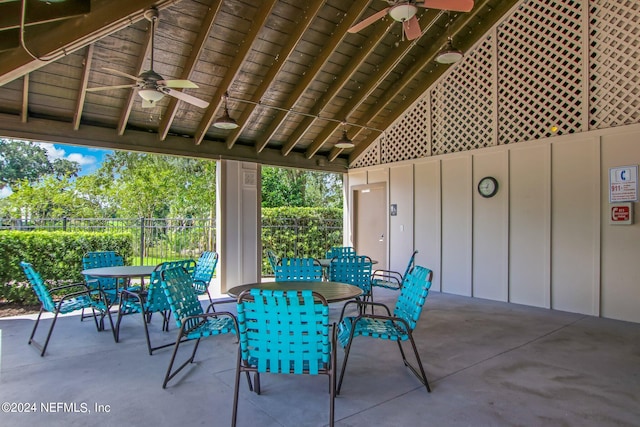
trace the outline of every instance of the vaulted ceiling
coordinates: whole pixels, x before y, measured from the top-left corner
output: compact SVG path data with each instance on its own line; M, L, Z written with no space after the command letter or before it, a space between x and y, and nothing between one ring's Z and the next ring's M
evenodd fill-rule
M346 30L395 3L382 0L262 0L175 0L155 1L133 0L0 0L0 136L6 137L208 158L224 158L287 166L343 172L436 81L448 67L433 60L449 36L461 51L469 48L514 5L517 1L477 0L470 12L451 12L426 8L418 1L417 18L421 32L415 40L406 40L401 24L387 15L353 34ZM150 108L144 108L133 78L149 68L152 51L154 71L167 80L182 79L196 83L197 88L173 89L175 96L164 96ZM224 111L226 93L228 113L240 125L234 129L222 129L212 125ZM154 39L146 11L153 7L159 10ZM345 131L356 147L347 149L335 147ZM194 98L204 101L204 109L185 101ZM92 91L104 86L123 86L115 89Z

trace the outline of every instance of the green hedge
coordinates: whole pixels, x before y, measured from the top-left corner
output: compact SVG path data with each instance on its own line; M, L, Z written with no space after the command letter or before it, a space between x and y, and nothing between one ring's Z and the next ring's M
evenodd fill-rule
M323 258L327 250L333 246L342 246L343 240L343 231L342 227L343 211L338 208L321 208L279 207L279 208L262 208L262 244L263 250L272 249L279 257L308 257ZM263 253L262 272L263 276L273 274L267 258Z
M23 272L19 265L20 260L30 262L43 278L52 285L64 282L82 281L82 257L86 252L108 250L116 251L124 257L126 264L133 256L132 241L132 235L128 233L115 233L44 231L0 231L0 255L2 259L0 266L0 297L8 301L29 304L37 302L32 290L28 286Z

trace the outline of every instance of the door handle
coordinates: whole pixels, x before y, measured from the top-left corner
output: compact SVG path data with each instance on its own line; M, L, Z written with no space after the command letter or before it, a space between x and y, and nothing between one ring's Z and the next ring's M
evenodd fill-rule
M381 242L384 241L384 234L381 234L379 241Z

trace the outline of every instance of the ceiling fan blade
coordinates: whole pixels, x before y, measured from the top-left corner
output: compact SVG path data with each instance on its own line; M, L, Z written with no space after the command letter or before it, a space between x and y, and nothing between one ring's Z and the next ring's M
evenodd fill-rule
M408 20L403 22L403 27L405 35L408 40L413 40L419 38L421 35L421 30L419 26L419 22L416 16L414 16Z
M372 15L353 26L346 31L352 33L356 33L382 18L386 15L390 7L388 7Z
M474 0L423 0L423 7L431 9L436 9L452 11L461 12L467 12L471 11L474 5Z
M194 83L188 80L160 80L157 82L159 85L163 85L170 88L198 88L198 86Z
M88 92L92 92L99 91L116 89L129 88L133 88L137 87L137 84L129 84L125 85L119 85L111 86L99 87L87 88L86 91Z
M207 108L209 105L209 103L193 96L180 91L174 90L168 87L164 87L160 90L164 93L191 104L201 108Z
M128 74L121 71L105 67L104 67L101 69L108 71L113 74L119 75L125 77L135 80L139 80L139 77Z

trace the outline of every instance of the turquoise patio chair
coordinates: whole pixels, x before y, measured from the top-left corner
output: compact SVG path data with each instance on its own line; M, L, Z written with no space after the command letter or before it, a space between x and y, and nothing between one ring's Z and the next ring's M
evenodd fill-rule
M294 291L278 291L251 289L240 293L237 305L240 346L238 350L232 422L232 426L236 426L239 395L239 385L241 372L254 373L254 391L259 395L261 391L260 373L289 374L327 375L329 379L330 406L329 413L330 426L334 425L335 380L336 355L335 348L336 342L335 325L329 325L329 309L327 301L319 294L310 290Z
M28 342L29 345L33 345L41 351L41 356L44 356L59 314L65 314L86 308L92 310L94 322L98 331L102 330L96 316L96 310L102 313L108 311L103 298L96 298L89 288L83 283L75 283L48 289L40 275L33 267L30 263L22 261L20 265L24 272L32 288L36 294L41 304L41 307ZM54 314L50 327L43 346L33 340L42 315L46 311ZM54 300L52 293L63 290L73 290L73 288L80 290L70 292L65 294L57 300ZM110 314L109 317L113 330L113 324Z
M418 252L416 249L410 257L404 273L390 270L378 269L374 270L372 274L372 286L395 290L399 290L402 286L404 278L414 266L415 262L415 257Z
M118 315L116 324L115 341L119 342L121 322L124 316L140 313L145 335L149 355L152 355L153 351L167 347L175 344L174 342L166 343L152 348L148 327L147 323L151 322L152 314L156 313L160 314L162 321L162 330L168 333L171 313L171 308L166 296L160 286L161 274L162 271L170 268L181 267L188 273L194 270L196 262L192 259L184 259L173 261L165 262L156 266L145 289L136 291L128 290L121 291L121 301L118 310Z
M275 277L276 281L322 281L323 277L323 270L318 260L311 258L282 258L276 266L275 273Z
M331 259L335 257L352 256L353 256L357 255L355 249L352 247L331 247L326 253L326 257L327 259Z
M362 336L387 340L396 341L404 363L420 380L425 386L428 392L431 391L412 333L419 319L431 286L432 270L416 265L404 278L402 287L392 315L388 307L381 303L357 301L349 301L343 306L338 329L338 340L345 349L345 353L337 389L339 395L351 348L355 337ZM410 341L418 365L418 369L408 362L401 341ZM380 307L386 311L386 315L365 314L365 305ZM344 317L345 310L349 304L358 304L360 315Z
M119 302L119 292L124 286L119 279L104 277L96 277L85 275L85 281L88 287L93 290L101 290L106 296L110 306ZM103 267L124 266L124 258L113 251L96 251L87 253L83 256L82 263L83 269L99 268Z
M278 265L279 259L279 258L274 251L270 249L266 249L266 252L268 260L274 274L275 274L277 263Z
M191 275L181 267L173 267L161 271L160 285L166 297L179 329L174 348L162 387L166 388L167 383L188 364L193 362L201 338L226 334L237 334L237 324L235 316L228 312L210 312L213 302L205 313L192 284L193 283ZM173 367L177 353L181 344L191 340L196 340L191 357L173 371Z
M200 256L195 266L195 268L192 272L192 277L193 281L192 285L198 295L207 295L210 303L213 303L210 293L208 289L216 269L219 257L218 253L213 251L204 251Z
M329 281L346 283L357 286L362 289L363 293L361 297L364 301L371 297L371 284L372 262L371 258L367 256L348 256L344 257L335 257L331 260L329 270Z

